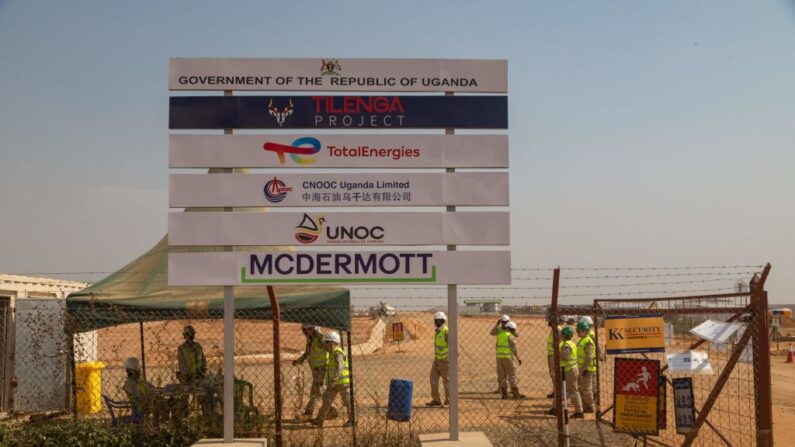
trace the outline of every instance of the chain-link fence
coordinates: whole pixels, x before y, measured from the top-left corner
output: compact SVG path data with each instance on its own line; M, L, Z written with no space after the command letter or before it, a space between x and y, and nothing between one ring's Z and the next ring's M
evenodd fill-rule
M551 306L552 270L514 272L514 286L460 288L458 322L458 379L460 431L483 431L495 446L562 445L567 431L571 445L633 445L636 441L654 445L681 445L687 439L677 431L673 380L686 377L692 378L693 424L706 407L711 406L694 445L748 445L756 442L766 416L760 398L766 367L757 353L765 330L758 324L767 318L759 304L760 294L751 291L653 299L627 296L630 292L607 290L590 275L562 277L557 308ZM381 288L352 290L355 309L291 309L282 312L280 334L284 445L416 445L417 434L449 431L448 407L425 405L433 400L431 371L438 346L433 314L439 311L448 313L444 288ZM223 416L223 322L221 309L207 313L171 313L166 310L137 315L118 309L86 309L70 309L65 326L73 341L55 361L76 373L56 377L68 406L78 417L157 430L175 424L196 424L206 436L221 436ZM275 436L273 328L270 311L238 309L235 320L234 383L235 436ZM593 382L594 412L564 420L560 412L552 412L556 382L550 377L550 348L556 352L546 311L563 321L589 315L594 321L598 360ZM301 321L314 322L322 332L341 331L341 346L349 359L356 427L344 427L347 417L340 398L336 397L321 430L303 414L311 395L313 373L308 361L292 364L305 350L307 339L301 328ZM632 382L643 391L656 381L665 385L662 426L645 436L614 433L615 386L624 387ZM666 352L605 355L607 317L659 314L665 323ZM502 364L506 380L504 397L498 370L499 317L506 312L518 329L510 344L517 352L509 361L515 370L516 390L512 389L511 369ZM386 421L391 379L412 381L412 416L408 422ZM192 326L204 360L200 377L185 378L180 353L186 325ZM706 354L712 372L685 373L670 371L667 354L691 351ZM739 329L723 343L707 343L689 331L706 320L737 322ZM647 276L651 274L598 275L633 291L641 284L627 282L626 276ZM619 359L640 360L654 378L639 375L642 370L615 364ZM47 369L33 368L27 373L41 384ZM129 358L137 358L139 377L130 377ZM374 299L388 300L391 305L362 306ZM681 277L674 277L675 283L667 290L680 292ZM42 341L58 335L37 331ZM316 403L312 416L316 417L323 402ZM633 377L615 377L617 369ZM444 387L440 380L440 400L444 403ZM351 314L350 326L340 326ZM578 409L568 405L568 417ZM589 304L570 304L588 298ZM736 272L726 275L735 281Z

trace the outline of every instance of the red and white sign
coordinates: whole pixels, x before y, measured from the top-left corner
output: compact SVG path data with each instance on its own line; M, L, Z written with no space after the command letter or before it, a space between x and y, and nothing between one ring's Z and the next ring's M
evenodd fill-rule
M508 168L508 135L392 135L324 134L298 135L273 134L269 135L170 135L170 168L396 168Z
M507 93L507 60L421 59L348 59L326 58L299 59L295 58L171 58L169 68L169 90L176 90L334 91L429 92L462 92Z
M628 358L616 358L614 366L614 428L616 432L636 434L657 435L659 431L658 384L660 368L660 362L656 360L651 360Z
M169 214L169 244L173 246L186 245L290 245L317 246L352 245L509 245L509 214L505 212L386 212L378 213L356 212L309 212L289 213L282 212L260 213L175 212Z

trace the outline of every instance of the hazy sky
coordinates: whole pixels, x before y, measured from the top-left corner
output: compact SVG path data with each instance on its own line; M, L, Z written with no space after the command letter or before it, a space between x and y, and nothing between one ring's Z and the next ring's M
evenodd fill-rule
M769 283L771 302L795 302L795 244L793 239L795 176L795 2L782 0L673 1L533 1L497 2L435 1L166 2L165 1L0 1L0 272L23 273L113 271L149 248L167 231L167 74L169 57L334 57L503 58L509 60L512 245L514 267L587 266L673 266L774 264Z

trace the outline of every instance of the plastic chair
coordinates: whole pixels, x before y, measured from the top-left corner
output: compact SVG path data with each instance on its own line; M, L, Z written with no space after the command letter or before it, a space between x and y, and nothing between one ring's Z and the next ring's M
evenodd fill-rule
M253 403L253 384L247 381L235 379L234 384L234 406L235 418L240 420L244 424L251 424L259 415L258 409ZM244 398L247 394L247 403Z
M117 426L119 423L141 425L144 419L142 414L133 407L130 402L124 401L116 401L109 398L106 394L102 394L102 397L110 413L112 426ZM120 410L130 410L130 415L125 415L118 414L115 413Z

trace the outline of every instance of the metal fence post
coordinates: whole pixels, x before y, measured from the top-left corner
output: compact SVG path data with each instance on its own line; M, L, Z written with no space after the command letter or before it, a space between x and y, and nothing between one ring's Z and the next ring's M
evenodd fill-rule
M767 447L773 445L772 420L772 396L770 358L769 326L767 293L763 288L771 267L768 262L761 275L755 276L750 283L756 325L753 329L753 359L756 370L754 377L754 385L756 393L756 438L758 447Z
M232 286L224 286L224 293L224 385L223 432L224 443L230 443L234 442L234 334L234 311L235 307L234 298L234 290ZM233 129L224 129L224 135L230 135L233 133ZM232 96L232 90L224 90L224 96ZM233 246L225 246L223 251L233 251ZM231 212L234 208L224 208L224 212ZM228 171L234 172L234 169L229 170L225 169L221 172Z
M274 433L274 440L277 447L282 447L282 399L281 376L281 362L280 339L280 310L279 303L274 291L273 286L268 285L267 289L271 305L272 314L273 318L272 323L272 332L274 359L274 400L275 410Z
M551 329L553 333L553 343L554 355L553 359L555 387L555 408L557 408L556 415L557 420L558 442L559 447L564 447L568 441L566 434L564 432L564 413L563 406L567 404L563 399L561 382L563 377L560 367L560 331L557 329L559 320L558 309L558 295L560 276L560 267L554 269L553 277L553 281L551 307Z
M447 289L448 308L449 350L449 437L451 441L459 441L459 411L458 388L458 316L457 293L457 285L452 285L448 284ZM448 127L445 131L445 135L454 135L454 129ZM446 206L446 212L456 212L456 206ZM447 251L456 251L456 245L447 245ZM446 168L446 173L451 173L455 172L455 168ZM453 96L453 92L445 92L445 96Z

